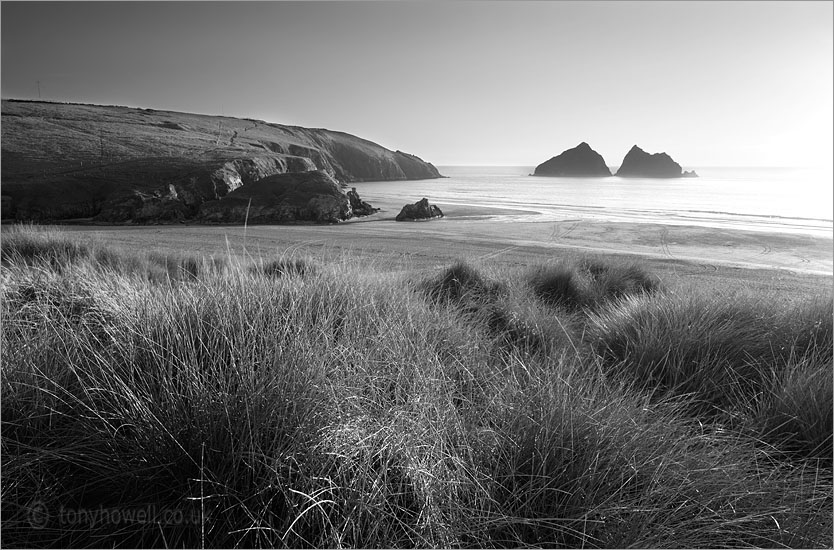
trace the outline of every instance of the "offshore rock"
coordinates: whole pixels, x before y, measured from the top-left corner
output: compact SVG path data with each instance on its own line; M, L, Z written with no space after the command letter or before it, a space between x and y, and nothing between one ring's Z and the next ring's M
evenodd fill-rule
M620 177L667 178L678 178L683 176L681 166L665 153L648 154L635 144L626 155L616 175Z
M413 204L405 205L395 219L397 221L410 221L427 220L444 217L442 211L435 205L429 204L428 198L424 198Z
M567 150L536 167L534 175L539 176L570 177L604 177L612 175L602 156L591 148L586 142L582 142L577 147Z

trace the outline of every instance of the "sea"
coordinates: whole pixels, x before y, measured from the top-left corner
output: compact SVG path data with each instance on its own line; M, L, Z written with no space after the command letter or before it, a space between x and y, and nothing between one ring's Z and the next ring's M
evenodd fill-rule
M401 204L412 203L424 197L439 205L484 206L501 208L503 212L491 217L495 222L585 220L700 226L781 233L798 233L827 238L834 238L834 180L829 172L800 168L695 167L698 178L663 179L606 177L602 178L540 177L531 175L535 166L437 166L444 178L428 180L360 183L358 189L363 199L373 204L374 200L392 200Z

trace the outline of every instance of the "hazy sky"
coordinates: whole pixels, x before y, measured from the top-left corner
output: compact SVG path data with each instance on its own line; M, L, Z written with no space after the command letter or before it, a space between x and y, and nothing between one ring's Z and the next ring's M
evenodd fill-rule
M37 80L43 99L134 106L261 119L273 122L342 130L417 155L436 164L535 165L585 140L611 164L616 166L635 142L649 152L666 151L684 166L793 166L832 163L834 39L832 2L135 2L3 2L2 7L2 98L38 98Z

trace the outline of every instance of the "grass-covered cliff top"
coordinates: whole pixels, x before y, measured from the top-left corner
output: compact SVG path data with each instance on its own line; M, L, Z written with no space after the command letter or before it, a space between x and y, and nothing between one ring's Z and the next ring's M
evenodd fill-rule
M118 250L101 243L79 242L58 231L12 228L2 234L2 529L7 546L300 547L830 547L832 543L832 295L829 287L803 299L713 287L663 284L639 265L600 260L554 261L526 269L459 263L429 272L391 272L299 257L245 260Z
M172 193L174 206L186 212L179 215L192 218L203 201L219 199L237 187L279 173L321 170L341 182L423 179L441 177L435 167L413 155L389 149L365 139L344 132L284 125L259 120L125 107L29 101L2 100L3 220L60 220L97 217L100 221L161 220L170 219L171 204L163 208L169 217L159 213L141 215L142 206Z

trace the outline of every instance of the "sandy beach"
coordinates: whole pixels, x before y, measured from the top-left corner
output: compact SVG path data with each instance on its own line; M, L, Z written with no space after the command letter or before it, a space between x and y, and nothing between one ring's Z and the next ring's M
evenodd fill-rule
M446 218L421 222L395 222L394 218L399 210L394 204L382 204L380 213L335 225L295 225L227 226L189 225L64 226L69 231L84 233L122 247L218 255L228 254L258 256L294 254L365 261L395 269L433 269L463 259L484 264L527 265L591 255L616 255L641 262L658 272L672 274L681 279L707 279L714 283L719 278L777 281L784 279L813 281L813 285L828 284L832 274L832 239L801 235L769 233L689 226L595 221L569 218L558 221L538 221L533 213L525 217L519 210L441 204Z

